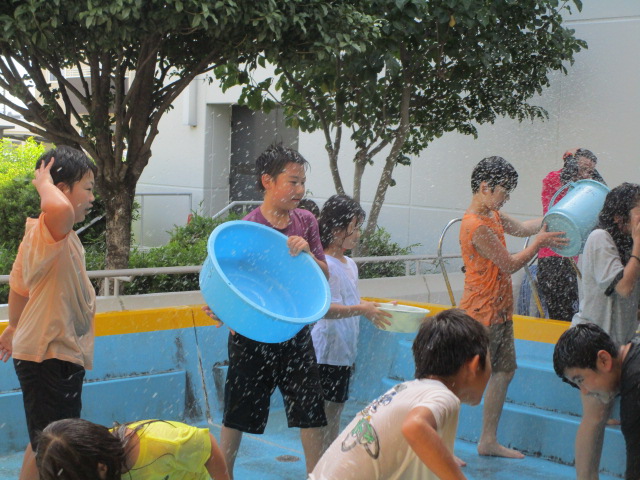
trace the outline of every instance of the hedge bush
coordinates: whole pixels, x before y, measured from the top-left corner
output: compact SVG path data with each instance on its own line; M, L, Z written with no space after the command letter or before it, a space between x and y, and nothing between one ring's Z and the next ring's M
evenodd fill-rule
M176 226L170 233L170 240L167 245L154 248L148 251L143 251L135 249L130 253L129 268L138 268L199 265L203 263L207 255L207 241L210 234L217 226L227 221L242 219L241 215L233 213L226 217L214 219L194 213L189 224L182 226ZM190 291L199 289L198 274L186 274L184 275L160 275L145 277L138 277L125 285L124 291L127 295L148 293Z
M37 159L44 153L46 149L45 145L38 142L31 138L27 139L23 144L16 144L7 138L0 139L0 186L10 182L14 179L33 175Z
M193 213L191 222L184 226L177 226L171 232L170 240L167 245L154 248L148 251L134 250L130 255L129 268L141 268L186 265L199 265L203 263L207 255L207 239L215 227L227 221L240 219L243 215L233 214L221 219L213 219ZM145 277L137 277L131 282L125 283L124 292L128 295L150 293L187 291L199 289L198 274L186 274L184 275L160 275ZM367 244L371 256L402 255L410 254L413 246L403 247L396 243L391 241L391 235L383 228L378 228ZM360 270L360 278L369 278L399 276L405 275L404 262L387 262L383 263L363 265Z
M23 145L17 146L5 139L0 144L0 275L8 275L24 232L25 218L40 214L39 197L31 182L36 161L45 150L45 146L30 139ZM213 219L194 213L188 225L174 227L167 245L146 251L135 249L130 253L129 268L142 268L202 264L207 255L206 244L208 237L215 227L226 221L241 219L244 214L232 213L224 218ZM159 275L152 277L138 277L124 286L124 294L138 294L195 290L199 288L197 274L181 275ZM105 268L105 221L100 221L82 233L81 238L86 251L87 270L101 270ZM414 245L403 247L392 241L389 233L383 228L378 228L365 245L370 256L409 255ZM365 265L360 268L360 278L390 277L405 275L404 262L386 262ZM92 212L85 224L104 213L104 205L97 197ZM0 303L6 303L8 298L8 285L0 285ZM99 290L101 281L95 281L94 286Z
M402 247L396 242L392 242L390 233L382 227L378 227L368 240L363 243L364 250L367 251L367 256L387 256L408 255L412 253L412 249L421 244L414 244L406 247ZM406 275L405 263L402 261L394 262L370 263L359 266L359 276L361 279L372 278L378 278L402 276Z

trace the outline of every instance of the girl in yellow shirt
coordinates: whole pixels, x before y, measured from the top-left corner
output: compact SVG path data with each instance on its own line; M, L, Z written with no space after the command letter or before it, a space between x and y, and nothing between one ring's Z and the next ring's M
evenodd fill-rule
M226 464L216 441L208 429L199 428L173 421L147 420L116 426L112 429L78 418L56 421L46 427L39 438L36 458L41 480L117 480L124 479L141 480L161 478L167 480L229 480Z

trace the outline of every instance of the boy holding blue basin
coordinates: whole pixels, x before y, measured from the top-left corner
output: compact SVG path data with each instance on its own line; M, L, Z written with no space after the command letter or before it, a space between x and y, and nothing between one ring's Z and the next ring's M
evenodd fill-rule
M324 409L324 398L309 327L305 326L298 334L291 339L280 343L265 343L252 340L232 331L228 339L229 366L225 384L223 426L221 430L221 448L231 476L243 433L263 434L267 423L271 395L277 386L282 393L289 427L299 427L308 472L312 471L322 452L322 428L327 424ZM329 273L320 239L317 220L311 212L296 208L305 193L307 161L295 150L276 145L269 148L256 159L256 170L259 189L264 193L264 202L243 219L272 227L288 237L288 245L291 255L297 255L303 252L312 256L327 277ZM215 305L211 305L212 309L215 313Z
M310 480L411 480L466 479L457 463L453 451L461 402L474 406L480 402L491 373L488 332L486 328L459 309L448 309L424 320L417 334L412 347L415 364L415 380L400 383L372 402L358 414L327 450L309 477Z
M509 198L510 192L517 186L518 174L512 165L501 157L493 156L481 160L475 167L471 175L472 200L463 217L460 229L460 241L465 271L465 282L460 307L472 317L490 329L492 373L484 403L482 432L478 444L478 454L514 458L523 458L524 454L497 443L497 429L508 387L517 367L516 361L513 328L513 299L511 275L527 264L543 246L553 247L566 245L568 241L564 236L564 232L549 232L541 230L542 218L520 222L501 212L501 208ZM505 232L514 236L525 237L539 233L527 248L512 255L506 248Z

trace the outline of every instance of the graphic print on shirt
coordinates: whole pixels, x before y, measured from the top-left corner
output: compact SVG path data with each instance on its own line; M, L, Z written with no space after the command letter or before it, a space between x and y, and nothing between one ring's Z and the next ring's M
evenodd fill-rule
M344 452L348 451L358 445L362 445L371 458L377 459L380 452L379 438L373 426L370 421L372 415L377 411L380 406L385 406L389 404L397 393L403 391L408 387L404 384L398 384L377 399L372 402L358 414L362 417L358 422L354 428L347 434L341 445L341 450Z

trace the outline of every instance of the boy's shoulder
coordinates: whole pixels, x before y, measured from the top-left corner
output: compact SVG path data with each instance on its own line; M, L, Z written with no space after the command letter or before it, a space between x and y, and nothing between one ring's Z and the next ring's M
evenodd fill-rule
M297 208L289 212L291 216L296 216L300 219L306 223L317 223L317 220L313 213L309 211L304 209Z
M477 213L466 211L463 216L461 222L461 227L467 228L472 227L476 227L484 225L490 227L497 224L500 224L502 220L499 211L493 211L490 216L482 215Z

